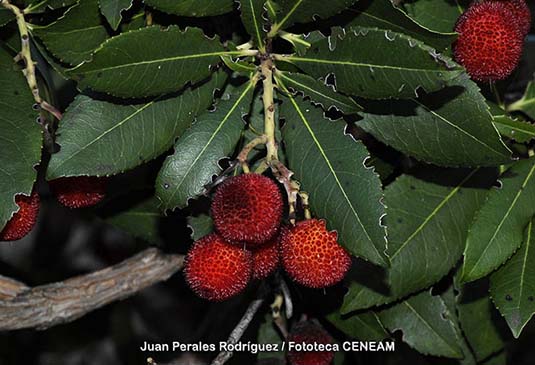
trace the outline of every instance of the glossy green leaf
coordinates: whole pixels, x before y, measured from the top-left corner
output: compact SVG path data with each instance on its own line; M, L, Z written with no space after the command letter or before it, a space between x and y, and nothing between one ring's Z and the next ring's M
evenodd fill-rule
M52 179L64 176L93 175L113 175L133 168L157 157L171 147L175 141L191 124L196 116L204 112L212 103L214 89L221 87L225 79L224 73L218 73L208 82L192 90L187 89L179 96L164 100L154 100L148 103L131 105L120 105L98 100L82 95L78 96L66 112L57 132L57 142L61 147L60 151L52 156L48 169L47 178Z
M231 155L234 150L244 128L243 116L247 114L251 104L255 82L252 80L237 88L229 87L217 105L215 111L205 113L199 116L195 122L176 143L173 154L166 159L156 181L156 192L163 205L163 209L173 209L177 207L185 207L189 199L198 196L204 192L204 186L211 182L211 178L220 172L219 160Z
M264 322L260 326L258 332L257 343L262 344L277 344L279 347L279 351L259 352L258 356L258 360L267 359L279 359L285 361L286 356L285 352L281 350L283 340L279 334L273 322L273 318L271 314L266 314L264 318Z
M390 336L384 328L377 314L371 311L345 316L341 315L339 311L336 310L325 317L337 328L343 332L348 336L363 341L380 341Z
M463 9L460 4L463 1L433 0L419 0L402 4L406 10L409 17L422 26L433 31L443 33L453 33L457 20L462 13Z
M512 117L496 104L488 102L493 119L493 122L496 128L501 135L512 139L520 143L530 142L535 136L535 124Z
M332 73L336 79L336 88L341 92L373 99L392 98L414 98L417 89L421 88L428 92L439 90L462 73L461 68L445 57L436 54L434 50L417 40L400 33L372 28L356 28L346 31L334 30L332 35L313 43L307 53L303 56L292 55L284 58L315 78L323 78ZM367 52L354 52L364 48Z
M266 3L268 13L274 24L273 27L276 30L287 28L296 23L304 23L313 21L316 17L323 18L327 18L331 16L336 15L356 2L358 0L329 0L327 7L323 0L268 0Z
M105 16L112 29L117 30L122 19L122 15L121 12L130 8L133 4L133 0L99 0L99 4L101 13Z
M15 18L12 12L7 9L4 8L0 8L0 27L15 19Z
M97 91L101 91L122 97L139 97L162 94L179 90L189 81L194 83L207 77L211 74L210 66L218 63L221 55L228 55L237 53L232 51L225 51L218 38L208 39L199 28L188 28L184 32L174 25L164 30L157 26L152 26L121 34L111 39L102 45L93 56L92 62L86 63L70 71L69 74L77 78L81 88L89 87Z
M363 109L352 99L338 93L331 87L307 75L303 74L277 71L276 77L281 79L285 85L296 92L300 92L305 96L310 98L313 103L318 104L326 111L333 107L341 111L345 114L353 114Z
M36 122L38 114L32 107L34 100L24 77L20 69L16 67L11 56L0 47L0 85L4 85L0 89L0 212L0 231L19 208L15 203L15 195L19 194L30 195L37 175L35 168L40 161L42 141L41 128Z
M442 50L450 46L455 39L455 35L452 31L453 27L444 33L432 28L427 29L418 24L399 8L393 5L390 0L360 0L357 4L355 11L356 15L348 25L354 26L383 29L405 34L426 44L437 49ZM443 0L436 0L437 3ZM420 0L414 3L420 3Z
M56 9L65 8L79 2L78 0L32 0L30 1L25 1L24 4L26 5L25 12L31 14L42 13L49 9L55 10Z
M530 117L530 118L535 120L535 81L530 81L527 86L524 94L522 98L514 103L508 106L508 111L520 111L524 113Z
M301 188L310 194L310 206L315 216L326 219L328 228L338 231L339 242L353 254L382 266L388 266L388 259L384 252L386 248L385 229L381 224L381 219L384 214L384 207L381 202L382 196L381 183L374 171L365 167L364 162L369 156L367 149L360 141L353 140L351 136L345 134L345 123L341 121L330 121L324 117L322 110L294 97L284 98L279 116L286 121L281 135L286 142L286 150L290 168L295 174L296 179L301 182Z
M144 0L145 4L167 13L185 16L200 17L218 15L227 13L233 10L234 6L234 0L177 0Z
M192 230L192 236L193 240L197 240L213 232L214 231L213 220L208 214L202 214L197 216L189 216L187 219L188 223L188 227Z
M401 330L403 334L402 340L416 350L423 354L453 358L463 358L462 350L459 345L459 338L450 314L445 304L439 296L433 296L428 292L423 292L379 313L380 318L385 327L389 329L391 332Z
M424 289L437 282L451 271L461 257L464 247L468 229L475 213L484 201L489 183L486 171L448 170L431 170L428 174L419 178L403 175L385 189L386 218L389 242L388 253L391 263L390 269L381 276L373 271L359 269L353 274L348 274L349 290L344 299L341 313L348 313L353 311L391 302L407 295ZM381 278L385 283L380 287Z
M510 152L501 140L495 128L485 100L476 84L463 75L456 83L438 92L422 96L418 99L382 102L371 113L361 113L363 119L357 122L359 126L384 143L420 160L442 166L494 166L511 161Z
M265 31L264 32L265 22L263 18L265 0L239 0L241 17L243 23L247 31L251 36L254 42L258 48L263 49L264 45Z
M515 338L519 337L522 331L535 312L535 226L531 220L526 229L522 246L506 264L491 276L490 283L491 283L490 290L495 305L507 322Z
M466 245L462 275L462 280L466 282L478 279L492 272L508 260L521 244L525 227L535 214L535 157L517 162L500 177L501 187L491 191L485 204L477 214L469 232Z
M83 0L68 10L65 15L53 23L45 27L33 26L32 34L41 40L49 51L58 59L63 62L73 65L78 65L85 61L90 60L93 53L109 36L105 28L101 23L99 7L97 0Z

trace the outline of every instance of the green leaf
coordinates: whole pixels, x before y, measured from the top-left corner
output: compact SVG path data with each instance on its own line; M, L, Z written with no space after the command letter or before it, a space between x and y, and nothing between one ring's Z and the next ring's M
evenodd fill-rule
M167 13L185 16L200 17L218 15L227 13L233 10L234 6L234 0L178 0L144 0L145 4Z
M160 243L159 232L159 223L161 219L161 211L159 207L159 201L154 197L150 197L131 206L126 210L111 216L105 219L106 222L121 229L135 237L140 238L151 243Z
M508 106L508 111L520 111L524 113L530 117L530 118L535 120L535 81L530 81L527 86L524 94L522 98L514 103Z
M458 77L463 72L460 68L445 57L436 54L434 50L420 42L403 34L377 29L358 27L340 34L344 31L336 31L330 36L314 43L304 56L289 56L284 58L315 78L323 78L332 73L336 78L336 88L341 92L373 99L392 98L410 98L415 96L416 90L420 87L428 92L435 91L445 87L446 83ZM359 49L367 52L354 52Z
M77 0L34 0L30 1L25 1L24 4L28 7L23 10L27 13L33 14L45 12L46 10L51 9L53 10L68 7L80 1Z
M417 99L384 102L376 107L376 111L369 113L361 113L363 119L357 122L360 127L384 143L420 160L442 166L494 166L511 161L510 152L501 140L495 128L485 100L476 84L464 76L449 87L438 92L423 96Z
M187 219L189 228L192 230L192 237L195 241L213 232L214 231L213 222L212 218L206 214L202 214L197 216L189 216Z
M204 190L204 185L210 183L212 177L222 171L218 164L219 160L232 154L245 126L242 117L248 113L251 104L256 78L237 88L230 87L216 106L216 111L201 114L197 120L176 143L174 154L166 159L156 181L156 192L163 205L162 209L184 208L187 204L189 199L201 195Z
M128 10L133 4L133 0L99 0L99 3L101 12L106 18L112 29L117 30L122 19L121 11Z
M32 34L39 38L53 55L61 61L73 65L78 65L86 61L90 60L93 53L108 37L105 27L101 24L100 13L97 0L84 0L71 8L57 21L49 25L44 27L33 25Z
M247 32L251 35L255 43L259 49L264 49L264 39L266 35L264 29L264 21L263 17L265 0L239 0L241 14L241 18Z
M391 302L402 297L429 287L449 273L461 257L465 244L467 232L474 215L483 202L487 192L485 187L489 185L486 171L448 170L431 170L419 178L403 175L385 189L385 195L389 245L388 250L391 266L387 274L389 288L383 288L378 286L385 275L360 269L356 271L356 275L349 274L348 278L351 282L342 307L342 314L349 312Z
M462 280L466 282L475 280L485 276L496 269L512 256L521 244L523 237L524 228L535 214L535 157L517 162L500 177L502 186L491 191L485 204L477 214L468 235L464 256L464 262L462 274Z
M119 105L93 99L83 95L78 96L66 112L57 132L57 142L61 147L60 151L52 156L48 169L47 178L52 179L64 176L88 175L92 176L113 175L133 168L157 157L171 147L175 141L191 124L196 116L204 112L212 104L214 88L220 88L225 80L224 73L218 73L208 82L192 90L187 89L179 96L165 100L154 100L148 103L132 105Z
M465 285L460 289L461 294L458 300L457 308L462 330L477 360L481 361L485 359L504 348L504 341L498 327L499 314L495 309L487 293L487 287L478 282L473 284Z
M269 16L274 24L271 31L275 31L287 28L296 23L304 23L313 21L316 17L323 18L327 18L337 14L344 10L357 1L355 0L329 0L328 5L322 0L267 0L266 5Z
M330 321L334 326L350 337L363 341L380 341L390 336L383 326L377 314L371 311L345 316L341 315L339 311L336 310L325 317Z
M520 143L530 142L535 137L535 125L531 123L509 116L504 110L494 103L488 102L493 119L493 122L496 128L501 135L512 139Z
M418 0L418 1L403 3L409 17L422 26L432 31L442 33L453 33L458 17L463 13L463 8L459 5L459 1L437 0Z
M362 0L358 2L356 10L354 10L357 14L355 18L348 24L354 26L383 29L405 34L439 50L442 50L450 46L455 39L455 35L452 28L444 32L439 32L424 28L410 18L407 14L397 7L393 5L390 0ZM435 2L440 2L443 0L438 0ZM420 0L415 3L420 3Z
M428 292L423 292L379 313L380 318L385 327L392 331L401 330L403 334L402 340L419 352L428 355L440 356L452 358L463 358L462 350L459 345L459 338L450 314L445 304L439 296L433 296Z
M337 230L339 242L353 254L363 258L381 266L388 266L388 259L384 252L386 248L385 229L381 224L381 219L384 214L384 207L381 203L382 196L381 183L374 171L365 167L364 162L370 155L362 142L353 140L351 136L345 134L345 123L341 121L332 122L324 118L322 110L291 96L284 98L280 113L280 117L286 120L282 133L290 168L295 174L296 179L302 183L301 188L309 193L311 209L317 217L326 219L328 228Z
M0 8L0 27L15 19L14 15L13 14L10 10L4 8Z
M96 91L100 91L123 97L141 97L166 93L180 90L188 81L195 83L209 76L211 72L210 66L218 63L221 55L237 54L237 51L225 51L218 38L208 39L199 28L187 28L184 32L174 25L164 30L157 26L153 26L121 34L109 40L102 45L93 56L93 60L69 71L70 75L79 79L81 88L89 87Z
M259 352L257 358L258 360L267 359L278 359L285 360L286 356L284 351L280 351L283 341L281 337L278 333L273 322L273 317L269 314L264 315L264 322L260 326L258 332L257 343L262 344L279 344L279 351L275 352Z
M354 100L338 93L331 87L309 76L302 74L277 71L276 77L281 79L289 87L296 92L301 92L304 96L309 97L314 104L319 104L326 111L333 107L341 111L345 114L353 114L363 109Z
M506 264L491 276L490 283L490 291L495 305L507 322L515 338L519 337L523 329L535 312L535 250L533 246L535 238L535 226L531 220L526 229L523 243L521 247Z
M42 142L41 129L35 121L39 114L31 108L34 101L26 81L19 68L14 65L12 57L0 47L0 50L0 105L0 160L0 231L19 208L15 203L15 195L19 194L30 195L37 175L34 167L40 163Z
M481 365L503 365L507 363L508 356L506 351L503 351L498 354L491 357L489 359L482 362Z

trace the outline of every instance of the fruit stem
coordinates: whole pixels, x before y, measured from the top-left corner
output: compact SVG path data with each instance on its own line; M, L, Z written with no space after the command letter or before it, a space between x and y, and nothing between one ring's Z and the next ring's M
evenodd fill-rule
M261 70L263 81L263 94L264 116L264 133L267 138L266 145L267 151L266 160L268 164L278 160L278 154L277 145L275 137L275 107L273 93L274 88L273 81L273 60L269 57L264 57L261 62Z
M311 214L309 206L309 197L308 193L301 191L299 193L302 203L304 211L305 219L311 219Z
M276 294L275 298L272 304L270 305L272 313L273 322L274 322L284 338L288 336L287 324L285 316L281 316L281 309L284 302L284 295L280 294Z
M250 171L249 167L248 162L247 163L249 153L257 146L261 144L266 144L268 139L266 135L262 135L255 138L243 147L237 158L245 173L249 173Z
M22 72L26 79L29 87L36 103L40 108L50 113L60 121L62 118L62 114L54 107L42 99L40 95L36 75L35 62L33 61L31 56L30 37L28 27L24 17L23 11L16 6L11 4L8 0L0 0L0 5L12 12L15 16L21 40L21 52L15 57L15 61L24 61L25 67ZM43 123L43 128L47 127Z

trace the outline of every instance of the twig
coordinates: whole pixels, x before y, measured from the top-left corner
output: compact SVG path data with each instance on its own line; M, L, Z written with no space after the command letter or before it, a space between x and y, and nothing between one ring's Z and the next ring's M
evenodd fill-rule
M281 294L276 294L274 301L271 305L272 316L274 324L275 324L285 339L288 335L286 318L281 315L281 309L284 302L284 296Z
M280 288L282 293L284 297L285 308L286 318L289 319L293 316L293 303L291 298L291 294L289 288L284 279L281 279L280 284Z
M257 146L266 143L268 139L266 135L262 135L255 138L246 145L244 147L239 154L237 158L244 171L244 172L249 173L249 168L248 161L247 163L249 153Z
M0 281L0 293L5 294L0 299L0 331L28 328L46 329L55 325L73 321L92 311L104 306L114 301L123 299L132 295L151 285L166 280L183 267L183 255L167 255L155 248L150 248L118 264L96 272L72 278L65 281L29 288L20 283L2 277Z
M263 303L265 299L257 299L252 301L238 324L231 333L227 341L228 344L236 344L240 339L248 327L257 312ZM223 365L227 361L233 356L233 352L229 351L223 351L218 354L218 356L212 361L211 365Z
M295 222L295 213L296 209L297 195L300 190L300 186L298 182L292 179L293 171L289 170L284 164L277 160L278 161L271 161L271 165L272 169L274 175L277 179L284 187L286 191L288 197L289 213L288 215L291 223L294 224Z
M264 133L267 137L266 145L267 151L266 159L269 165L270 161L278 160L278 151L275 136L275 107L273 93L274 88L273 83L273 74L272 70L273 66L273 62L271 58L267 57L261 61L261 69L263 80L263 94L264 116Z

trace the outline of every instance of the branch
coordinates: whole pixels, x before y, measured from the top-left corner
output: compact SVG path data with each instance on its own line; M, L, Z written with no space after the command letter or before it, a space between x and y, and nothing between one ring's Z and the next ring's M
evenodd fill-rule
M263 80L263 90L264 122L264 133L267 137L266 147L267 151L266 161L269 163L274 160L278 160L278 155L277 144L275 138L275 107L273 93L274 88L273 83L273 71L272 73L273 64L272 59L267 57L261 61L261 69Z
M228 344L236 344L240 339L248 327L254 316L264 302L264 299L257 299L252 301L238 324L231 333L227 341ZM233 352L228 351L228 352L223 351L219 353L217 357L212 361L211 365L223 365L227 361L233 356Z
M28 328L46 329L56 325L73 321L92 311L104 306L112 302L126 298L151 285L166 280L183 267L183 255L168 255L155 248L149 248L120 263L105 269L85 275L72 278L65 281L29 288L23 284L0 276L0 331Z

